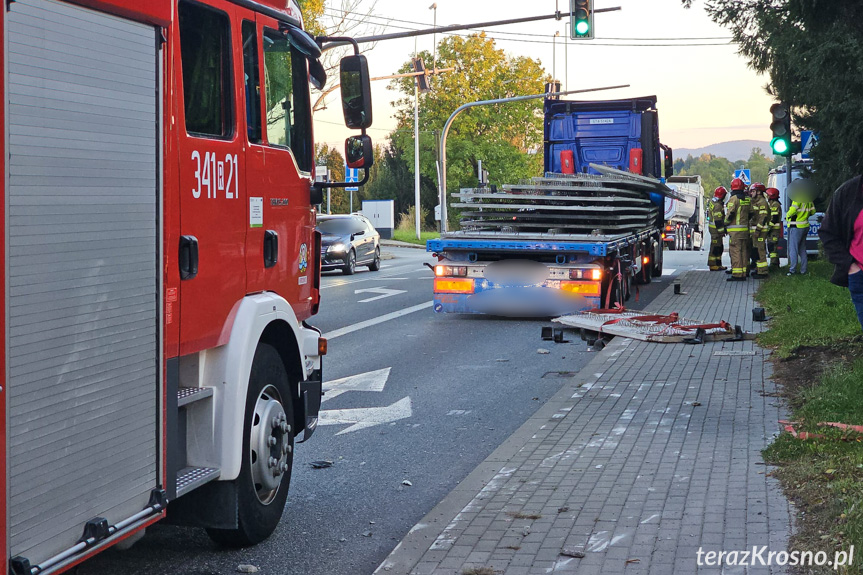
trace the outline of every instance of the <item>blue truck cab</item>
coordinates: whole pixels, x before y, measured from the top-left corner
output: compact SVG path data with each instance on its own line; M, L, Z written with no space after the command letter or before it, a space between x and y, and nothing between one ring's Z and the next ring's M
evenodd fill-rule
M544 101L544 164L546 173L568 173L560 159L569 152L573 155L574 165L569 173L598 173L589 167L591 163L604 165L659 179L662 174L661 152L663 147L659 140L658 119L655 96L641 98L593 102L585 102L548 99ZM642 163L635 163L640 158Z
M657 180L662 175L662 149L668 152L665 168L670 171L670 150L660 145L655 96L633 99L589 102L549 99L544 102L544 175L525 183L459 191L451 206L460 212L460 230L443 233L439 240L429 240L426 249L437 257L434 285L434 311L440 313L483 313L508 316L554 316L593 308L622 307L633 291L632 283L647 283L662 273L661 231L664 226L664 196L654 192L656 186L626 174L612 177L600 175L590 164L602 165Z

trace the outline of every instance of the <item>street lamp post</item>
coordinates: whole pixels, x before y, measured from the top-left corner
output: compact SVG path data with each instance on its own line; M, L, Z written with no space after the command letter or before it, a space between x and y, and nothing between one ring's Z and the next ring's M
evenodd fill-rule
M436 73L436 15L437 5L438 4L434 3L428 8L434 11L433 24L433 70L433 74Z
M556 31L553 37L553 67L552 82L556 81L556 38L560 35L559 31Z

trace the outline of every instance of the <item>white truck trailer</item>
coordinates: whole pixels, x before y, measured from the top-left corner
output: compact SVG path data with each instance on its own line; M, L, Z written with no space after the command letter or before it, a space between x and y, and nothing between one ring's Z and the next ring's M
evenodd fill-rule
M663 238L664 244L668 249L677 250L699 250L703 248L705 227L704 192L700 176L672 176L667 179L667 186L684 196L683 200L670 197L665 197L665 219L666 223Z

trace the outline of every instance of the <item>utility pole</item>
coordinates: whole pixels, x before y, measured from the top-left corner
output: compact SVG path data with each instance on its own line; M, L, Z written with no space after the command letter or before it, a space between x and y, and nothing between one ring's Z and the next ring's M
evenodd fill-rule
M416 239L420 240L421 236L420 197L420 163L419 152L420 148L419 143L419 107L418 103L419 95L419 77L414 78L415 90L414 122L415 152L415 225ZM415 53L414 57L417 58L416 47L416 40L415 42Z

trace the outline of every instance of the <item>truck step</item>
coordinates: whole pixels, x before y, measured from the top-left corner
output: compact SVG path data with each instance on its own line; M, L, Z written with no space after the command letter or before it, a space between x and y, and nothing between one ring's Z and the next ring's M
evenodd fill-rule
M177 394L177 406L181 407L193 402L198 401L213 396L214 391L212 387L179 387Z
M216 479L220 476L220 469L207 467L186 467L177 472L177 479L176 484L177 498L207 483Z

